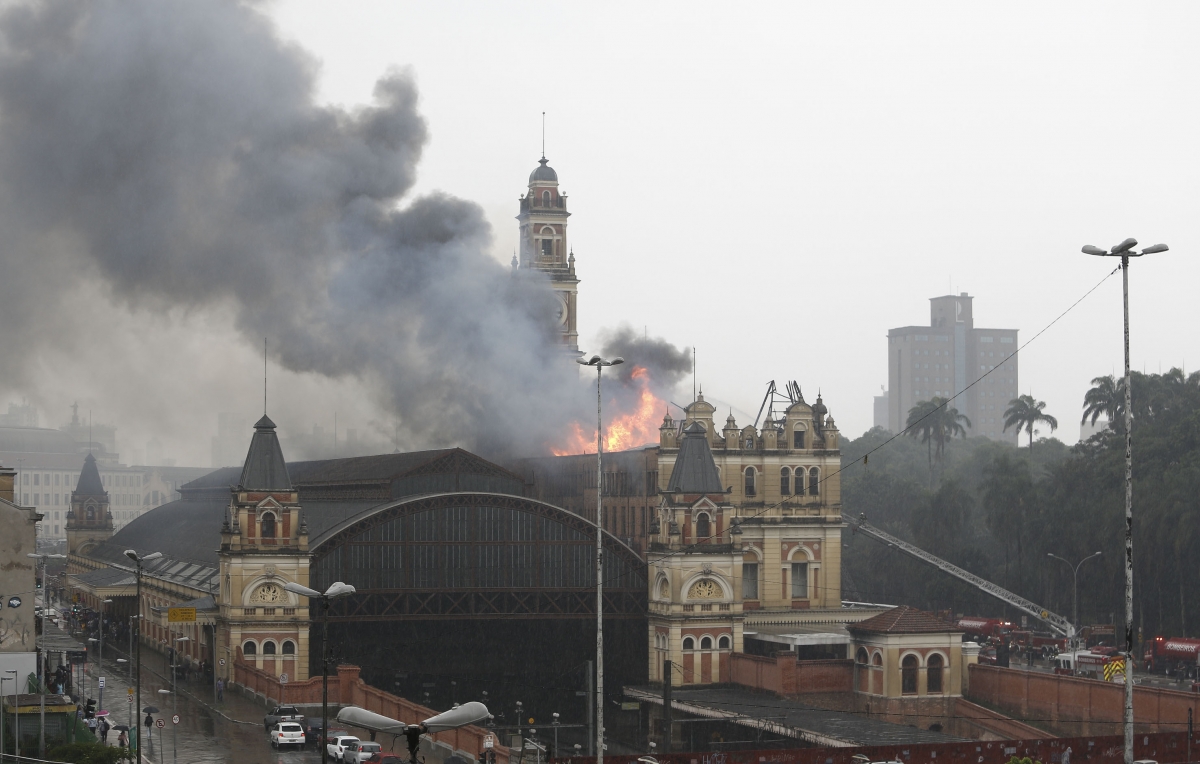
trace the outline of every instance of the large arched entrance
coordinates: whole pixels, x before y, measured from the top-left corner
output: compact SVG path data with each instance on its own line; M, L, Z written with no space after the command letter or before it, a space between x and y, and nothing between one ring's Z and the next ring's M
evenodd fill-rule
M561 713L564 719L583 719L585 662L595 657L595 528L578 515L533 499L496 493L447 493L408 498L377 507L337 524L313 540L312 585L321 591L336 579L355 585L359 594L334 603L330 612L330 643L335 659L361 665L365 679L379 687L439 706L485 698L501 721L513 723L516 699L524 702L523 716L548 719L551 712ZM614 699L622 684L646 681L646 566L632 549L605 533L605 677ZM313 612L312 672L320 673L320 614Z

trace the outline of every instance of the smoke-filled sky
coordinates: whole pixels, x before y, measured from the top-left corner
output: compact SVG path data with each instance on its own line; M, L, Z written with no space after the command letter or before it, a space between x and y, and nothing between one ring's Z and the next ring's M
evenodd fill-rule
M506 265L516 245L517 200L541 152L541 114L547 112L546 152L572 205L570 238L579 262L581 347L661 360L660 389L691 387L684 347L695 345L705 395L752 419L768 380L798 379L811 399L819 386L842 432L854 436L871 426L871 398L886 380L886 329L928 322L928 297L961 290L974 294L976 325L1018 328L1027 340L1111 270L1111 263L1079 254L1084 242L1107 247L1128 236L1173 247L1133 267L1134 365L1150 371L1200 363L1188 310L1197 279L1195 97L1199 9L1192 5L1011 4L993 9L952 3L711 5L317 2L252 5L145 2L30 3L4 15L0 56L0 356L0 404L27 397L55 427L75 399L118 428L123 451L157 435L180 463L205 465L218 411L244 412L248 427L261 409L261 342L269 338L272 414L285 434L338 423L390 440L398 422L403 448L458 444L490 451L537 451L570 417L585 416L594 395L545 340L544 286L508 277ZM1071 442L1088 380L1121 368L1120 281L1114 277L1021 355L1021 389L1047 402Z

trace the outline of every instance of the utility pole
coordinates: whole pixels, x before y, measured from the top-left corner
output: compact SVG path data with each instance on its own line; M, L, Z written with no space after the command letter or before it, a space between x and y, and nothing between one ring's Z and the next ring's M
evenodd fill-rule
M594 680L594 669L593 662L589 660L586 663L585 673L586 711L588 734L588 756L595 756L594 744L596 739L595 730L595 724L596 716L594 710L595 695L593 682Z
M663 753L672 753L673 726L672 707L673 700L672 696L673 688L672 663L668 658L664 661L663 676L663 696L664 702L663 709L664 732Z

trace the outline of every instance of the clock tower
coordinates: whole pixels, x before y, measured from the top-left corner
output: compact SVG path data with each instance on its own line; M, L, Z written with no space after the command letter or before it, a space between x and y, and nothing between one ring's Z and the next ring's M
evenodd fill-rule
M229 657L275 675L287 674L290 681L308 679L309 616L307 600L283 589L289 581L309 586L308 530L300 507L298 493L290 480L273 423L265 414L257 423L239 483L232 488L231 500L221 532L221 547L219 551L220 589L218 604L218 658ZM228 680L229 660L222 675Z
M517 217L520 229L520 243L519 258L514 257L513 268L535 269L547 275L558 300L555 318L558 322L562 344L570 351L578 354L577 303L577 288L579 281L576 275L575 258L567 238L567 196L560 193L557 174L544 155L530 175L527 194L520 198L520 213Z

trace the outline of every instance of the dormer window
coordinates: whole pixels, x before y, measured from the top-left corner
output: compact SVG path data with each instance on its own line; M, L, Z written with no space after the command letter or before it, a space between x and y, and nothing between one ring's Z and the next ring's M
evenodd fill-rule
M276 534L276 519L273 513L267 512L262 516L261 525L262 530L261 534L263 539L275 538Z
M704 542L708 540L711 534L710 520L706 513L700 513L696 522L696 533L698 542Z
M793 431L793 449L805 449L805 436L806 432L803 427L797 426Z

